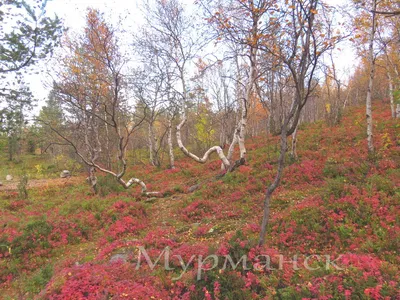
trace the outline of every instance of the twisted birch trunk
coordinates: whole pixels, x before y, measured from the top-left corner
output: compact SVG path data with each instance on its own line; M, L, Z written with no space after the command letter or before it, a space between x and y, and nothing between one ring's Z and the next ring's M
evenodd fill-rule
M224 154L223 149L219 146L214 146L207 150L203 157L201 158L190 152L183 144L181 136L181 129L184 125L185 124L187 119L185 115L184 115L181 122L180 122L176 128L177 132L176 133L177 138L178 146L182 151L185 155L200 163L204 163L208 160L210 155L214 152L216 152L219 157L224 165L226 170L229 170L231 165L229 161Z

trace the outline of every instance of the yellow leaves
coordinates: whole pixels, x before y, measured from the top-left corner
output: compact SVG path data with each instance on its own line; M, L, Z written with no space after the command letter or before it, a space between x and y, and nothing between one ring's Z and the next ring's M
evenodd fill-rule
M80 68L74 65L72 65L71 68L70 67L72 73L75 74L80 74L81 70Z
M382 141L383 147L381 147L385 150L389 148L389 147L393 145L392 144L391 137L390 139L389 132L388 134L387 132L382 135Z
M313 14L317 14L318 13L316 9L312 9L309 11Z
M327 103L325 105L326 112L329 114L331 113L331 104Z

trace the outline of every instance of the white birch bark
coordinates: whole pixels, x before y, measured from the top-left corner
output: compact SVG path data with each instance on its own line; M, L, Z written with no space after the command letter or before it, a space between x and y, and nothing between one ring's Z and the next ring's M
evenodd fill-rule
M298 159L297 150L297 136L298 126L296 126L296 128L292 136L292 143L291 152L291 156L296 160Z
M394 92L393 85L393 79L390 73L389 69L386 70L387 74L389 87L389 95L391 111L392 118L395 118L396 116L396 112L395 108L394 99L393 90Z
M374 0L373 3L372 19L372 23L369 41L369 48L368 59L370 66L370 73L366 101L366 115L367 127L367 131L368 153L374 153L373 136L373 130L372 107L372 93L373 83L375 72L374 46L374 42L376 27L376 13L375 15L376 7L376 0Z
M156 149L157 145L155 144L157 143L156 141L153 124L153 121L149 121L148 127L149 141L149 145L150 163L154 166L159 167L160 165L160 163Z
M223 149L219 146L214 146L207 150L203 157L201 158L190 152L183 144L181 136L181 128L183 127L187 120L186 115L184 115L181 122L178 125L176 129L176 133L178 146L185 155L200 163L204 163L208 160L210 155L214 152L216 152L219 157L224 165L226 170L229 170L231 165L229 161L224 154Z
M236 126L233 136L232 141L230 144L228 151L227 156L226 155L228 161L231 162L233 155L235 147L238 142L238 131L241 130L237 127ZM226 167L224 163L222 161L221 166L221 171L226 170Z
M175 163L173 149L172 132L172 118L169 118L168 121L168 140L167 138L168 144L169 157L170 165L170 169L174 169L175 167Z

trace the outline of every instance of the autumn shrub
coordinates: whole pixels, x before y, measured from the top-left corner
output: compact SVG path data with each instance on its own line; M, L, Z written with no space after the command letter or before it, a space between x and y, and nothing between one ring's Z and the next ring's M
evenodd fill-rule
M300 208L291 211L291 220L295 221L296 229L301 229L301 231L296 233L302 233L309 234L321 232L325 226L325 222L324 218L325 210L318 207L308 207Z
M109 227L106 233L107 236L112 238L115 239L122 236L124 234L137 234L139 230L140 230L146 227L145 223L141 220L134 219L133 217L129 216L124 216L117 220L109 226Z
M350 292L351 298L372 299L382 299L386 296L389 297L395 295L397 287L398 287L396 282L399 278L398 267L393 267L391 271L392 275L385 270L386 264L377 257L370 254L364 254L348 253L341 256L341 265L352 275L345 278L335 277L334 276L328 277L326 282L337 282L342 285L344 290L349 290ZM339 291L332 290L333 296L339 296Z
M104 176L99 176L97 180L98 180L97 184L98 188L98 192L100 196L107 196L108 194L121 192L125 189L117 182L116 178L111 175L108 174Z
M392 159L387 159L383 158L385 159L380 160L378 164L378 168L380 171L391 170L395 170L397 169L397 165L395 161Z
M89 211L94 213L94 214L98 213L102 213L105 209L109 208L111 204L115 201L115 195L104 197L100 197L92 195L92 194L86 197L82 197L79 193L75 193L71 195L72 199L80 198L80 201L65 201L60 205L58 207L59 210L58 213L66 217L84 212L88 212Z
M176 174L181 172L180 168L175 167L173 168L169 168L165 170L164 169L164 173L169 175L170 177L172 174Z
M21 209L27 205L27 200L23 199L25 200L18 200L9 202L7 206L5 207L9 210L14 211L19 211L17 210Z
M299 287L287 286L286 286L282 283L280 288L276 289L276 295L277 299L312 299L312 294L308 289L304 287L300 289Z
M369 189L379 191L391 196L395 194L396 188L396 187L393 182L389 179L383 176L375 174L368 179Z
M216 253L221 257L229 256L234 264L239 263L234 267L223 259L218 260L218 267L203 273L201 279L194 282L195 288L191 294L191 299L250 299L255 297L255 295L261 297L266 290L260 284L258 276L254 274L251 265L259 250L256 246L256 240L248 239L241 230L237 230L233 236L226 242L222 243ZM243 257L248 259L238 263ZM249 269L245 269L243 264Z
M17 237L12 243L12 247L14 255L19 255L25 252L31 252L37 249L47 249L51 247L50 241L46 238L51 234L53 228L44 218L43 219L35 220L28 222L26 226L22 229L22 235Z
M293 184L308 183L319 181L322 179L322 174L321 169L320 162L313 160L304 160L299 163L295 163L289 166L285 172L285 179L289 182Z
M201 195L203 199L208 199L213 200L220 197L228 191L226 190L230 190L230 188L222 183L221 180L217 180L207 184L207 186L203 186L203 188L198 192L201 192Z
M105 226L104 230L107 238L114 239L118 238L125 234L137 234L139 231L147 226L147 214L143 204L141 203L132 202L119 200L112 205L108 210L101 215L101 221Z
M214 211L214 207L213 203L208 201L202 200L198 201L195 201L182 210L182 216L184 220L196 222L196 221L200 221L207 217L212 215Z
M242 200L244 200L244 198L245 194L243 192L239 191L234 191L234 192L230 194L229 199L230 201L235 202Z
M28 280L26 283L25 287L25 291L28 293L36 294L40 292L46 285L49 281L53 275L53 267L51 264L47 264L34 273Z
M240 273L232 271L224 271L220 273L219 270L210 270L212 271L207 271L202 280L196 280L194 283L195 287L190 296L190 300L219 299L223 299L236 300L236 299L240 300L251 299L252 295L250 290L246 288L246 284L244 280L240 275Z
M238 172L229 172L231 173L227 173L222 179L222 181L226 184L238 186L243 183L247 181L247 177L248 177L246 174Z
M63 246L70 244L75 244L80 242L88 236L87 233L83 234L82 229L79 225L72 220L67 220L60 219L54 220L49 222L52 229L51 233L49 234L47 238L52 248Z
M398 169L392 169L388 170L385 172L388 179L389 179L397 186L397 190L398 190L398 186L400 186L400 168L396 168Z
M325 177L332 178L340 177L345 175L342 169L340 164L338 164L338 162L333 159L330 158L329 160L328 158L323 169L323 174Z
M81 212L72 217L71 218L72 221L76 223L78 229L84 239L89 240L91 239L96 230L101 229L103 224L99 221L101 221L101 214L97 212L95 213L91 212L87 212L85 211L86 212Z
M201 225L199 226L195 229L194 234L196 237L200 237L205 236L209 233L210 233L214 230L212 230L212 225L204 224L206 225ZM211 232L210 231L211 229Z
M173 191L176 193L184 193L184 188L180 185L176 185L173 187Z
M158 283L154 277L135 278L136 273L131 264L125 264L121 262L115 262L110 264L96 264L88 263L81 265L68 268L48 283L46 290L46 296L50 299L108 299L169 299L168 291L164 289L160 283Z
M107 223L115 221L121 217L128 216L134 217L139 219L140 218L145 218L147 215L146 210L143 203L135 202L127 200L119 200L113 203L112 206L107 209L104 213L102 217Z
M94 199L90 199L88 200L84 200L79 202L80 207L85 211L89 211L94 213L98 212L100 213L104 211L110 204L110 203L109 199L96 199L94 202Z
M228 248L229 254L232 258L235 261L239 261L242 256L247 255L249 254L250 250L256 246L257 242L257 241L252 239L248 239L244 234L242 230L237 230L233 236L232 236L228 242Z
M162 229L157 229L159 230L151 231L147 232L146 236L141 240L147 248L162 249L166 247L175 247L178 243L172 239L171 236L175 233L170 230Z
M346 183L347 181L345 177L340 176L335 178L326 180L325 189L326 196L328 197L332 196L337 199L345 196L347 192L346 189Z

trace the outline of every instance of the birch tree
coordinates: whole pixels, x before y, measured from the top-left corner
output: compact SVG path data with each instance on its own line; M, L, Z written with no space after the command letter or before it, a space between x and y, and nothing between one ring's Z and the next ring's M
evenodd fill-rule
M368 153L374 153L373 136L373 130L372 107L372 93L373 83L375 72L375 63L374 44L377 22L376 14L377 4L377 0L372 0L371 24L370 33L369 37L368 54L368 61L370 70L369 73L369 77L367 93L366 100L366 115L367 127L367 131Z
M276 17L270 14L269 19L272 31L268 34L268 31L264 32L265 39L261 44L260 49L269 56L276 57L280 65L289 71L290 77L289 83L293 86L293 92L289 110L282 117L282 122L279 129L280 137L280 151L278 159L278 168L274 179L268 187L265 195L259 242L260 246L265 243L266 232L270 214L270 203L272 195L275 190L280 184L285 164L285 158L288 147L287 138L295 132L303 108L317 86L317 77L316 73L321 57L325 52L333 47L340 39L340 35L334 35L326 22L329 17L329 12L327 7L322 4L317 0L301 1L293 1L295 0L281 4L281 9Z
M379 10L374 13L385 16L384 18L380 18L380 25L377 29L377 42L383 54L384 65L382 66L385 70L388 83L388 91L390 102L391 114L394 119L396 116L396 112L395 93L400 76L399 73L399 57L398 48L400 45L400 22L398 17L397 19L393 13L396 8L400 7L398 3L391 3L390 1L386 1L381 4Z
M268 1L244 1L232 0L224 2L214 1L208 2L204 1L200 1L208 17L209 21L216 33L218 40L228 44L228 57L233 58L233 64L236 68L236 99L239 103L239 107L240 117L236 126L228 153L228 158L231 158L235 145L239 144L240 158L234 165L245 164L247 154L245 145L250 99L256 92L256 86L259 75L258 67L258 52L261 33L259 26L262 21L263 16L272 2ZM244 75L242 71L246 71Z
M58 129L43 121L47 125L63 140L63 145L72 147L76 154L89 168L88 180L94 192L97 193L97 171L108 174L115 178L117 182L125 188L129 188L135 183L140 185L143 193L148 193L145 183L137 178L124 179L127 169L126 153L128 144L138 126L143 122L144 117L135 119L126 98L126 80L123 73L125 61L119 50L118 44L117 33L98 11L89 9L87 15L87 22L84 34L75 38L68 38L65 42L65 49L68 53L61 61L62 67L58 75L58 80L55 84L55 88L60 98L66 117L64 128ZM110 169L104 166L104 136L107 128L113 131L113 139L112 143L116 148L117 153L116 158L118 162L116 170Z
M157 0L153 6L146 6L147 13L146 14L147 27L151 34L156 35L160 45L157 49L157 54L170 62L172 69L172 84L170 87L174 94L179 97L174 101L180 108L180 121L176 128L176 138L179 149L187 156L200 163L206 163L212 153L216 152L227 170L231 170L231 165L220 146L214 146L207 150L201 158L188 150L183 143L182 134L182 129L187 121L188 103L190 102L189 73L190 66L193 65L193 61L204 45L201 36L198 31L194 30L195 24L193 15L190 19L186 14L181 4L176 0L161 1Z

